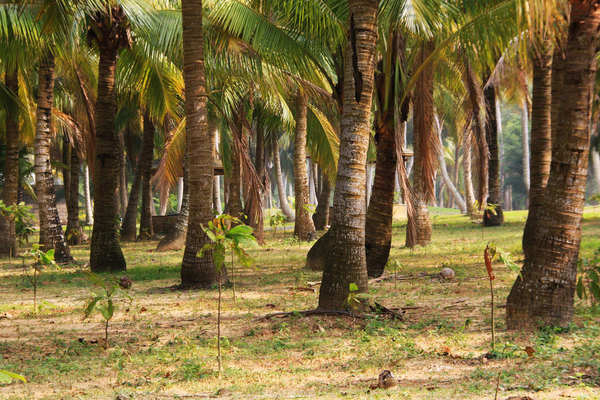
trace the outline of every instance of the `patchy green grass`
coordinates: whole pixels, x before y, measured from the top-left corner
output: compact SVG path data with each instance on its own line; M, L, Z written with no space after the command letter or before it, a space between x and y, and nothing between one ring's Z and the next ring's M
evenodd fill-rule
M12 399L99 398L185 398L214 396L222 398L305 398L492 399L499 379L499 398L527 394L536 399L600 399L600 309L577 300L575 322L567 329L546 329L535 332L506 332L503 305L515 275L500 264L496 265L497 329L496 360L483 360L481 356L490 350L489 286L482 260L484 246L491 241L522 263L521 238L526 212L507 212L504 227L484 229L463 216L433 209L434 234L432 245L412 250L404 248L404 224L396 223L391 259L397 261L400 280L391 279L369 284L372 298L390 308L407 308L404 322L378 316L364 320L345 317L298 317L264 320L257 318L272 312L312 309L317 304L318 288L320 273L302 269L309 244L292 240L289 225L285 234L268 232L266 245L251 252L256 259L256 268L236 270L237 303L233 302L230 288L225 291L222 347L225 369L223 376L218 377L216 361L216 323L217 291L179 291L172 288L179 283L179 265L183 252L153 253L156 242L124 244L129 276L133 281L133 304L120 304L110 330L110 349L104 351L101 319L82 320L82 308L90 287L85 275L88 246L76 247L73 252L80 264L43 273L38 293L41 310L32 314L32 285L23 275L22 260L0 260L0 367L26 376L29 383L0 383L0 398ZM582 256L589 256L600 247L600 208L592 208L585 214ZM399 385L388 390L368 389L382 369L390 369L400 380ZM418 275L438 272L444 265L455 269L457 277L450 283ZM523 350L528 346L534 350L532 358Z

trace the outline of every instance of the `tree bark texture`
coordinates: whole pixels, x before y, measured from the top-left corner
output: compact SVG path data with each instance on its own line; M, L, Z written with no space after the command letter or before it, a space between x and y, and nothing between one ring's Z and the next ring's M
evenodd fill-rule
M367 292L367 277L365 243L366 185L366 161L371 125L371 112L377 36L377 16L378 2L374 0L349 0L349 40L346 46L344 56L343 107L341 122L340 152L334 198L332 225L328 233L332 235L331 247L323 275L319 298L319 310L340 310L346 308L350 284L355 284L359 292Z
M293 221L294 217L293 213L288 203L287 198L286 189L284 184L282 171L281 166L280 158L279 147L277 139L274 139L272 143L273 159L275 169L277 188L279 197L279 201L280 207L282 212L289 221Z
M4 185L2 189L2 199L6 207L16 205L18 201L19 173L19 142L18 111L16 105L14 108L8 109L5 120L6 138L6 153L4 169ZM14 219L9 216L5 216L0 213L0 257L5 256L16 256L18 251L18 245L16 237L15 223ZM10 91L15 97L18 97L18 79L17 70L5 73L5 81L6 89Z
M79 156L76 148L72 146L70 153L70 158L69 171L70 177L69 194L67 197L66 195L68 216L67 225L65 236L69 245L79 245L83 243L87 240L83 231L79 218L79 193L80 173L81 165Z
M295 216L294 235L300 239L306 241L311 240L315 232L315 228L311 217L307 207L309 203L309 194L308 175L306 162L307 116L308 98L301 88L296 95L296 113L295 118L296 122L294 146L294 176L295 198Z
M578 260L581 237L581 225L587 176L592 96L595 82L597 41L600 24L600 2L571 1L571 14L564 66L564 79L558 92L552 92L552 103L559 102L556 135L552 141L552 158L548 182L544 193L541 207L536 211L535 234L520 276L514 284L507 301L506 320L508 329L518 329L536 326L540 324L565 326L571 322L574 310L573 298L575 290Z
M94 223L91 242L90 265L93 272L121 271L126 269L126 263L119 242L119 183L120 165L119 142L115 128L114 120L116 110L115 74L119 44L113 36L111 18L107 15L103 24L103 39L99 43L100 55L98 77L98 92L95 113L96 131L94 173Z
M366 228L365 239L368 277L378 277L382 275L388 260L391 247L393 207L397 158L394 133L393 109L389 111L387 116L377 120L381 122L376 125L376 146L377 150L374 183L366 217Z
M152 174L152 166L154 146L154 136L155 132L154 125L148 114L144 113L144 125L141 154L140 152L139 166L141 171L142 200L142 204L140 222L140 228L138 240L151 240L154 235L152 220L152 209L154 206L152 195L152 186L151 182Z
M414 133L413 137L414 159L413 186L414 221L416 237L412 237L407 229L406 247L422 246L427 245L431 240L432 226L427 207L427 203L434 199L434 181L433 176L436 169L437 136L433 130L434 115L433 104L433 67L430 62L422 71L417 80L415 93L413 101L414 105ZM434 46L430 43L425 43L419 53L419 64L423 63L431 53Z
M52 109L54 97L54 82L55 78L54 71L54 56L48 52L43 58L38 68L39 83L38 94L38 101L36 115L35 157L36 195L38 200L40 232L40 244L44 250L54 249L54 258L57 263L67 263L73 260L70 254L70 249L66 243L56 205L56 195L50 157L51 138L53 133L52 118Z
M536 215L536 210L542 206L545 189L548 181L552 156L552 49L549 44L543 51L532 57L533 71L531 147L533 151L530 160L530 165L527 169L531 177L529 192L528 216L523 236L523 249L526 259L534 242Z
M206 82L203 51L204 45L202 22L202 0L182 0L184 66L183 70L186 96L185 101L187 145L189 149L189 186L190 200L189 220L181 272L182 287L209 287L216 283L219 276L214 264L211 251L202 251L205 244L209 243L209 239L203 229L212 218L212 199L214 168L213 156L215 144L213 135L208 131Z
M484 94L486 117L485 130L486 128L486 140L488 147L489 160L488 161L488 186L489 188L487 201L488 207L484 210L483 217L483 222L484 226L499 226L503 224L504 218L502 207L502 192L500 184L500 162L498 140L498 129L496 113L496 86L491 82L484 90Z

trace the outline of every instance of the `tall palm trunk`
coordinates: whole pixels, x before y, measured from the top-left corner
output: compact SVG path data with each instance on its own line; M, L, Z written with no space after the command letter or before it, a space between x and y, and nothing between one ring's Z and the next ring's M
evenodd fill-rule
M376 142L377 150L374 183L366 217L366 231L365 235L366 256L368 276L377 277L382 275L390 253L392 236L392 226L393 206L397 160L394 131L393 109L386 117L378 118L380 122L376 124Z
M521 131L522 149L523 153L522 157L523 177L523 182L525 186L527 191L530 192L531 180L531 174L530 170L531 160L530 154L529 131L529 109L528 104L525 98L521 102ZM530 197L528 192L527 197Z
M94 166L94 222L92 234L90 254L90 267L93 272L116 271L126 270L126 263L119 242L119 218L118 214L119 202L119 185L120 163L119 142L115 129L114 119L116 109L115 75L118 51L121 46L120 42L114 37L111 26L116 23L109 14L102 23L103 37L98 44L100 53L98 75L98 92L95 110L96 135L95 146L96 151Z
M465 192L465 198L467 213L472 218L475 214L475 198L472 177L472 139L470 131L466 130L463 137L463 176Z
M137 228L136 224L140 192L142 184L142 169L139 161L138 161L135 169L135 173L127 204L127 207L121 228L121 240L128 241L132 241L136 240L136 233Z
M201 225L206 226L212 217L212 198L214 167L213 155L215 144L213 135L208 131L206 82L203 51L204 45L202 22L202 0L182 0L183 45L184 57L185 109L187 121L186 127L187 143L189 150L189 184L190 202L189 221L181 272L182 287L210 287L220 278L213 262L212 251L202 251L204 246L209 240Z
M227 209L229 214L235 217L240 217L242 213L242 200L241 196L242 174L241 157L240 150L238 146L233 145L231 149L231 176L229 180L229 194L227 204ZM244 114L243 105L240 105L238 118L238 127L232 129L232 135L238 135L237 140L244 142L244 129L243 118L245 118Z
M449 175L447 166L444 154L444 150L442 134L442 125L437 115L435 117L436 127L440 148L438 154L438 161L440 166L440 170L443 181L448 190L451 195L453 202L452 204L457 204L462 213L466 213L466 205L465 201L452 180Z
M145 112L144 117L144 129L142 147L140 155L139 167L141 171L142 193L142 204L140 224L139 240L151 240L154 234L152 220L152 208L154 207L152 195L151 179L152 177L152 165L154 146L154 126L149 116Z
M4 185L2 189L2 199L5 205L9 206L17 204L18 200L19 174L19 137L18 116L17 107L8 110L5 120L6 138L6 155L4 169ZM16 256L18 249L14 219L7 216L3 216L0 212L0 257L5 256ZM17 70L5 73L5 84L7 89L16 97L18 97L18 79Z
M325 265L319 297L319 308L325 310L338 310L346 308L350 284L355 284L359 292L367 292L367 277L365 243L366 185L366 161L371 125L371 112L377 36L377 18L378 0L349 0L349 39L344 53L343 106L341 121L340 152L334 198L334 206L332 218L332 226L328 234L332 237L329 254Z
M67 206L68 218L66 232L65 236L69 245L77 245L81 244L86 240L79 219L79 194L80 172L81 165L77 150L75 147L71 147L71 151L69 167L70 180L69 189L69 194L67 197Z
M57 263L66 263L73 260L65 240L56 205L56 198L54 181L50 159L50 151L52 132L52 110L54 95L54 56L48 52L40 62L38 74L39 78L38 101L36 116L35 158L36 194L39 208L40 244L44 249L55 249L54 257Z
M309 201L309 190L306 157L307 123L307 110L308 100L306 94L299 87L296 97L296 123L294 147L294 176L295 198L295 218L294 235L301 240L310 240L315 232L314 224L307 208Z
M413 197L414 210L415 238L410 234L411 230L407 230L407 238L406 243L407 247L413 247L417 245L427 245L431 240L432 226L427 207L427 203L434 199L434 184L433 175L435 171L436 162L435 158L437 137L434 133L433 128L434 113L433 106L433 67L430 62L422 71L417 80L414 101L414 125L413 146L414 150ZM420 65L428 58L432 51L433 43L425 43L419 53Z
M581 227L587 174L590 133L590 118L596 70L596 55L600 24L600 9L597 2L571 1L571 14L566 51L564 77L560 91L552 93L552 102L559 102L556 135L552 141L552 158L549 177L540 208L536 211L535 233L521 275L515 283L507 300L506 319L508 329L519 329L525 327L534 327L539 324L565 326L571 322L574 311L573 298L576 284L577 268L581 236Z
M119 180L119 205L120 215L122 219L126 215L128 197L127 190L127 173L126 175L127 159L125 149L125 144L124 133L122 132L118 134L119 142L120 165Z
M503 224L504 218L501 204L502 202L502 194L500 182L500 162L498 140L498 131L496 103L497 103L496 92L496 86L491 82L484 90L484 95L486 110L486 140L488 147L489 158L488 163L488 182L489 192L487 200L488 205L493 206L493 208L488 207L484 210L483 219L484 226L498 226Z
M90 182L90 178L89 167L86 160L84 167L84 195L86 214L86 225L93 225L93 210L91 197Z
M472 124L478 151L479 168L478 169L478 184L477 199L480 210L486 201L488 193L488 162L489 152L486 139L485 128L484 98L481 89L480 83L478 82L469 60L465 57L465 66L463 74L463 78L467 91L473 117Z
M529 211L522 241L524 253L526 260L535 241L535 224L537 220L536 213L542 204L545 190L548 181L552 156L552 67L552 48L550 44L546 43L544 48L540 49L539 53L534 53L532 58L533 70L531 147L533 150L527 172L531 174L529 192Z
M283 180L280 158L279 147L277 139L274 139L272 143L273 160L275 169L277 187L279 198L280 207L282 212L289 221L294 220L294 216L292 211L289 205L287 200L286 189Z

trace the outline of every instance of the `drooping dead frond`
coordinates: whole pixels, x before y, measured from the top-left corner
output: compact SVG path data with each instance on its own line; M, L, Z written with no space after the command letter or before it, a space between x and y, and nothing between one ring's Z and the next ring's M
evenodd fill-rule
M152 183L157 186L162 194L170 188L176 185L179 177L183 176L183 162L185 154L186 141L185 128L186 120L184 116L179 122L174 129L169 132L162 157L159 164L157 171L152 178Z
M468 93L473 117L473 128L474 138L478 152L479 168L478 173L479 179L477 201L481 210L485 203L488 191L488 165L489 153L485 131L485 108L483 100L483 95L481 86L478 81L468 59L465 57L465 67L463 79Z

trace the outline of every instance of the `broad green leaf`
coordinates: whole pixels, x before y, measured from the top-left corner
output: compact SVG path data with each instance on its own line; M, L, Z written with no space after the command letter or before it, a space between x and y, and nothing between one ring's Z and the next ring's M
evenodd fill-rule
M350 283L349 286L349 291L352 292L358 291L358 286L354 283Z

